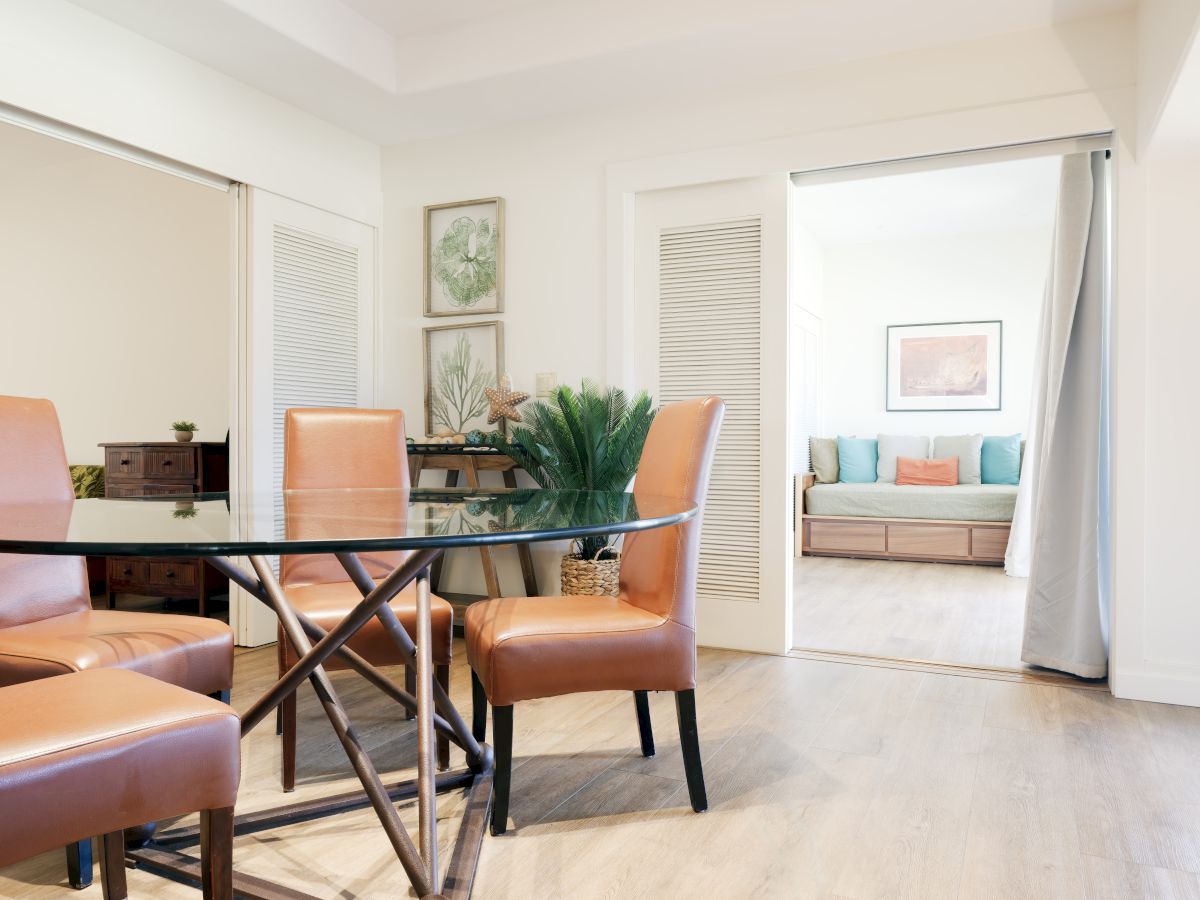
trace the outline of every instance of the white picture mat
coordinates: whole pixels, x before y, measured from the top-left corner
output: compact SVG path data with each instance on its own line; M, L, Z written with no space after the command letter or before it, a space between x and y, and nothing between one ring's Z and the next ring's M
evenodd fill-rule
M985 410L999 410L1001 406L1001 390L1002 322L997 321L890 326L887 330L887 388L886 407L888 411ZM981 335L987 339L987 390L982 396L942 396L902 397L900 393L900 340L907 338L922 337L964 336Z

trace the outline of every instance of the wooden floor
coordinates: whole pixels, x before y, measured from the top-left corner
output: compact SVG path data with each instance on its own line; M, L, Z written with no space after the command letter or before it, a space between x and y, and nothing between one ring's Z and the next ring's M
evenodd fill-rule
M806 649L1002 668L1027 669L1020 659L1027 579L1010 578L998 567L805 556L795 561L794 646Z
M480 898L885 898L1200 898L1200 710L1113 700L1106 692L702 649L698 692L700 725L711 810L696 816L688 808L670 695L652 697L658 756L640 758L631 696L601 693L521 704L517 707L512 828L503 838L485 838L475 895ZM363 811L239 839L234 857L237 867L332 899L403 897L402 873L370 811ZM350 673L336 673L335 682L382 765L398 771L412 762L414 725L396 721L392 707ZM300 797L336 792L354 784L340 749L307 688L301 703ZM267 722L245 742L241 811L277 804L278 742ZM98 884L79 896L63 885L62 853L56 851L0 871L0 897L100 897ZM272 677L275 651L266 647L237 656L234 704L244 709ZM141 872L131 872L133 897L196 898L198 893ZM469 685L460 644L453 676L453 696L466 709ZM444 844L452 837L456 807L452 794L442 806ZM411 825L416 811L406 804L401 813Z

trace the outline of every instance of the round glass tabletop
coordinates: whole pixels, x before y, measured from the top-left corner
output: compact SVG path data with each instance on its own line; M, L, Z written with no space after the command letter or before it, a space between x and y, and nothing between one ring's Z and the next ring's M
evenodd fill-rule
M514 489L431 489L395 490L298 490L264 494L209 494L129 499L97 499L28 504L0 504L0 552L70 555L136 556L213 556L294 554L461 547L612 535L677 524L694 516L697 508L690 501L631 493Z

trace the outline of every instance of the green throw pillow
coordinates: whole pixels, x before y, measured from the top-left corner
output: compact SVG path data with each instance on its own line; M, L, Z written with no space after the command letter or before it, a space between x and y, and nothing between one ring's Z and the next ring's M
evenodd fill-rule
M838 447L837 439L832 438L815 438L810 438L810 468L815 474L815 481L822 484L835 483L839 480Z

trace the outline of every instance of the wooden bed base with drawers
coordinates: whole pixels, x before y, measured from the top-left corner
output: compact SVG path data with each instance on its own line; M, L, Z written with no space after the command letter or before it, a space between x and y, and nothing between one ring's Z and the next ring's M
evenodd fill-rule
M998 566L1003 564L1011 523L1001 522L824 516L806 514L804 507L804 492L814 483L815 475L808 473L796 478L796 555L928 561Z

